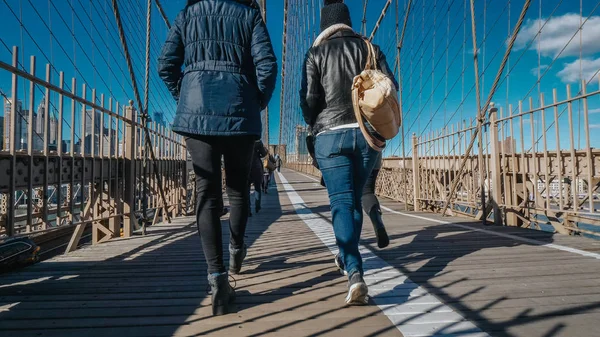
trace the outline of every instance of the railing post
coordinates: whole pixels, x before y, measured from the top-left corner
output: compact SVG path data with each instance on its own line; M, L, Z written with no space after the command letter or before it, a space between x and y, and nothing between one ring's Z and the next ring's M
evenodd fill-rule
M492 187L491 196L491 203L493 207L493 216L495 225L502 225L502 216L501 216L499 204L502 200L502 194L501 187L502 189L501 178L500 147L498 133L497 113L498 109L492 103L490 111L490 119L491 133L490 137L491 149L491 189Z
M416 212L420 211L419 200L420 195L419 174L419 168L418 145L418 138L414 132L412 137L413 155L413 195L414 211Z
M126 238L131 237L136 222L135 211L135 193L136 179L135 175L136 145L136 129L135 125L136 119L136 113L133 107L133 101L129 101L129 105L125 110L126 117L125 130L125 167L124 169L125 173L123 181L125 185L124 198L124 208L123 236Z
M5 199L6 203L6 220L5 224L6 235L9 237L15 235L15 231L14 227L15 221L16 176L16 141L17 123L19 120L16 113L21 113L18 108L18 75L13 73L12 75L11 98L11 104L10 117L5 117L10 119L11 130L4 130L9 132L9 141L8 148L10 156L9 185L9 190L8 197ZM14 68L18 68L18 47L14 46L12 52L12 64Z

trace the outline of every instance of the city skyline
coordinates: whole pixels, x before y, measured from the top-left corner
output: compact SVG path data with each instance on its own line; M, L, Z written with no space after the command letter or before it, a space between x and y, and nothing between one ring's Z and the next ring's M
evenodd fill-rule
M56 148L58 142L57 135L58 119L54 116L47 117L47 110L45 106L45 101L43 97L37 107L35 112L31 113L29 109L23 109L23 103L19 98L17 101L16 113L17 115L15 131L15 141L19 143L15 144L15 149L21 151L28 149L29 133L29 124L31 124L32 138L32 150L37 151L43 151L44 145L44 136L46 120L48 125L48 144L49 148ZM2 149L7 150L10 148L10 131L13 126L12 109L13 99L8 97L3 97L4 116L2 124L3 134L3 140ZM30 118L33 118L33 122L30 123Z

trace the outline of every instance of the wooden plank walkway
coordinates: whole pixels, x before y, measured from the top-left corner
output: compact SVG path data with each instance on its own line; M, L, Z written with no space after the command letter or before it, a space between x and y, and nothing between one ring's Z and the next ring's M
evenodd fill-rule
M151 228L146 236L113 241L52 259L18 272L0 276L0 336L256 336L515 336L532 337L569 336L600 336L600 277L599 241L511 228L482 227L475 223L459 218L443 218L428 213L404 214L402 205L386 200L384 217L391 239L390 247L378 251L368 219L363 230L363 250L368 281L371 285L372 305L364 307L344 307L346 280L335 269L333 262L329 208L325 191L309 177L286 170L278 183L279 195L273 190L263 199L265 208L250 220L246 239L251 246L243 274L236 278L238 297L235 314L211 318L203 254L192 218L183 218Z

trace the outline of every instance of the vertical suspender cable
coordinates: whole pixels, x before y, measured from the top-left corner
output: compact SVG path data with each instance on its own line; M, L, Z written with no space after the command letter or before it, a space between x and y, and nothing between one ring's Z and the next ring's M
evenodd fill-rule
M485 165L483 157L482 130L486 115L481 111L481 98L480 91L481 89L479 79L479 53L477 44L476 29L475 13L474 0L470 0L471 21L473 54L475 82L476 101L477 115L477 128L476 130L478 142L478 161L479 175L480 195L480 199L482 215L482 221L484 225L488 222L486 220L487 216L486 207L485 182Z
M147 127L148 119L149 110L148 112L149 92L150 64L151 24L152 4L152 0L147 0L147 25L146 36L145 65L145 76L144 99L143 111L141 115L141 122L144 127ZM149 182L147 160L147 148L152 145L147 143L144 149L142 171L142 199L143 197L142 206L142 233L145 234L148 202L148 188Z
M528 10L531 4L531 0L526 0L523 7L519 18L514 29L502 61L483 109L478 109L478 124L482 122L481 114L485 114L489 106L494 95L511 53L513 47L522 25ZM479 130L477 127L473 133L469 145L466 150L458 170L452 182L451 188L442 210L442 215L445 214L453 198L457 188L460 177L466 166L467 159L471 152Z
M278 144L278 151L281 157L282 136L284 114L285 90L285 75L286 67L285 69L286 61L286 51L287 29L288 7L288 0L284 0L284 7L283 30L282 42L281 75L281 81L280 104L280 112ZM287 161L287 154L286 159Z
M363 8L362 27L362 34L366 36L367 32L366 24L367 22L366 16L367 14L368 0L363 0Z
M112 0L112 6L119 33L119 36L125 56L128 69L132 83L132 86L134 90L134 95L139 108L143 109L144 105L142 103L134 73L131 58L126 40L124 31L118 7L117 0ZM155 177L158 184L158 188L165 210L167 206L167 203L163 187L162 180L158 172L155 155L151 145L151 139L147 127L144 123L142 126L146 143L148 153L151 157L154 168ZM170 215L165 211L168 222L171 223ZM136 121L131 121L132 125L136 123ZM147 112L143 111L143 115Z
M401 72L401 51L403 44L404 39L409 15L411 11L412 5L412 0L408 0L407 9L406 7L402 31L398 38L399 20L399 16L398 9L400 0L397 0L396 7L396 24L397 46L397 58L399 93L399 104L402 109L403 93L403 80ZM406 142L404 122L403 120L401 127L402 136L401 134L403 164L406 163L406 148L405 144ZM408 189L405 189L405 207L409 208L408 207ZM405 183L408 184L408 177L406 165L404 165L405 179ZM417 174L414 171L413 174Z

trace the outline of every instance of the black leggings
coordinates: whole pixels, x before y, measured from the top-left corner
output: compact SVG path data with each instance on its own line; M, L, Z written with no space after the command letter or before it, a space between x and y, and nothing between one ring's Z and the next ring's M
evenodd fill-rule
M271 171L267 171L263 176L263 190L268 190L269 185L271 181L271 177L272 173ZM266 168L265 170L267 170Z
M254 184L254 191L256 195L255 201L255 205L259 205L259 207L261 206L262 194L262 189L263 191L262 185L263 183L261 174L259 177L253 177L254 173L252 173L250 179L248 186L249 184L249 192L250 190L250 186ZM251 211L251 198L249 198L248 201L248 206Z
M375 194L375 188L377 177L380 169L374 169L371 173L367 181L363 190L362 202L363 204L363 209L368 215L375 206L379 207L379 202Z
M221 217L222 209L222 202L221 159L223 155L226 177L226 189L231 207L230 218L230 244L235 248L241 248L244 243L244 238L248 215L249 188L248 183L254 142L257 137L251 136L220 137L216 136L195 136L191 138L186 138L186 145L192 159L197 185L196 220L208 268L208 273L221 273L226 271L223 261Z

